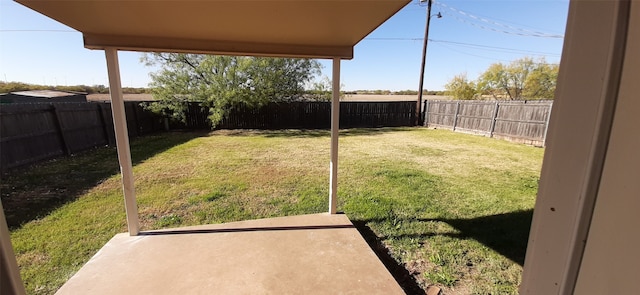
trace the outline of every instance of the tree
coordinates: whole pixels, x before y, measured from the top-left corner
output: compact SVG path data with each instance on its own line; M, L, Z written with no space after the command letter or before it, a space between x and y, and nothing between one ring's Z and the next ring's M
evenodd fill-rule
M323 76L320 80L317 80L312 83L310 89L305 92L310 95L304 97L308 100L315 101L324 101L328 102L332 100L333 94L333 83L331 79L327 76ZM348 93L341 90L339 97L342 101ZM346 84L340 83L340 89L344 89Z
M509 86L507 70L503 64L499 63L495 63L490 66L478 79L477 85L477 89L480 94L491 95L495 99L499 99L505 92L508 93Z
M232 107L242 104L254 107L258 107L273 101L278 102L296 100L304 93L304 85L320 72L321 65L316 61L309 59L275 58L204 55L172 53L153 53L144 55L143 60L147 65L161 67L156 73L152 73L151 92L157 101L150 106L151 109L180 120L184 121L184 110L186 101L196 101L209 108L210 112L209 118L214 127L226 116Z
M548 64L541 64L530 73L525 82L525 88L522 96L529 98L552 99L554 98L559 68L558 64Z
M0 93L5 93L21 91L38 90L50 90L69 91L84 92L89 94L98 93L108 93L108 88L103 85L95 85L91 86L83 85L66 86L58 85L57 86L47 85L30 84L19 82L0 82ZM145 93L146 89L144 88L138 88L124 87L123 90L124 93Z
M500 63L494 63L483 73L479 77L477 82L478 90L481 94L492 95L494 99L497 99L505 97L511 100L527 98L553 98L557 78L558 66L551 64L547 64L544 58L535 61L529 57L525 57L514 61L507 65Z
M399 90L401 91L396 91L392 94L397 95L418 95L418 91L416 90ZM427 93L426 89L423 93Z
M6 93L19 91L34 90L41 90L48 89L48 87L46 86L39 85L35 85L19 82L0 82L0 93Z
M456 99L460 99L467 100L473 99L476 95L476 86L474 82L467 79L466 73L462 73L453 77L445 86L446 94Z

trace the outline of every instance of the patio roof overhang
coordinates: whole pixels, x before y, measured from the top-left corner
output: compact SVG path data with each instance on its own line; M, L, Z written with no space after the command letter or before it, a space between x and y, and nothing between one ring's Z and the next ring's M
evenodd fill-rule
M333 91L331 121L331 146L329 212L335 215L336 211L339 111L340 59L353 59L353 47L366 36L406 5L411 0L377 0L373 1L355 0L212 0L186 1L152 1L130 0L119 1L91 0L63 1L55 0L14 0L28 7L81 32L87 49L105 49L118 154L123 177L123 187L130 235L137 235L139 230L127 129L122 96L117 51L122 50L149 52L178 52L235 55L317 58L333 58Z
M353 59L353 47L366 36L406 5L411 0L253 0L145 1L126 0L122 1L91 0L61 1L57 0L14 0L17 2L81 32L86 48L105 50L118 157L121 169L125 205L129 234L135 236L139 234L139 226L128 134L123 102L117 50L149 52L173 52L280 57L325 58L333 59L333 90L331 120L331 154L330 169L329 214L336 214L339 109L340 59ZM2 244L0 251L3 257L13 257L8 267L13 293L24 294L15 257L10 246ZM0 223L2 241L9 235L5 225Z
M411 0L377 0L373 1L353 0L330 1L324 0L212 0L190 1L102 1L88 0L65 1L15 0L26 6L83 33L85 47L91 49L115 48L119 50L202 53L234 55L268 56L353 59L353 47L366 36L407 4Z

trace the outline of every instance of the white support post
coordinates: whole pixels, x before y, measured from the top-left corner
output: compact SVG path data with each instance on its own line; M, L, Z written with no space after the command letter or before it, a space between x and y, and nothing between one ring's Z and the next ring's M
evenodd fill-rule
M0 284L0 294L9 294L22 295L26 294L24 286L20 276L20 272L10 239L10 235L1 201L0 204L0 274L2 282L7 284L6 285Z
M338 146L339 128L340 106L340 58L333 58L332 94L331 123L331 151L330 174L329 203L329 214L337 214L337 191L338 187L337 183L338 179L337 177L338 167Z
M125 205L129 235L134 236L139 234L139 221L135 194L134 179L132 171L132 164L126 117L121 84L117 51L115 48L107 48L105 51L109 81L109 85L112 111L118 157L121 171Z

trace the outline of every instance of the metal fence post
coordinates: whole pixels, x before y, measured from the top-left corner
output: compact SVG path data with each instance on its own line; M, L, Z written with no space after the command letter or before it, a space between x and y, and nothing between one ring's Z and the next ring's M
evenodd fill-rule
M492 138L495 130L495 126L496 124L499 107L499 103L500 102L496 101L493 115L489 133L490 138Z
M460 102L456 102L456 110L455 110L453 126L452 130L454 131L456 130L458 115L460 107Z

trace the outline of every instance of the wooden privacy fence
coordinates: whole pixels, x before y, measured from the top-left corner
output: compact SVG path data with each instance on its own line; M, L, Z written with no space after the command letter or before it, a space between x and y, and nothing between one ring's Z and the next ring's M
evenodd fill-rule
M537 146L544 146L553 101L447 101L431 100L424 103L424 126L431 127L443 127L458 131L484 135Z
M83 103L4 104L0 108L0 167L3 172L11 168L29 164L63 155L69 155L98 146L116 145L110 102L94 103ZM327 102L293 102L279 104L273 103L257 109L242 106L233 109L217 128L223 129L318 129L330 127L331 104ZM340 124L341 128L412 126L415 119L416 101L408 102L341 102L341 117ZM165 130L164 118L144 109L141 102L125 102L125 106L129 136L134 137L158 131ZM188 103L185 122L171 122L172 128L205 129L212 129L208 120L209 110L198 103Z
M331 102L291 102L289 103L270 103L258 109L240 105L232 109L229 114L216 128L221 129L319 129L330 128ZM340 102L340 128L414 126L416 107L416 101L401 101L397 102ZM207 118L209 113L207 108L195 103L189 103L187 108L186 121L181 128L201 129L212 128Z
M3 172L11 168L29 164L63 155L69 155L98 146L115 145L115 136L112 119L111 104L107 103L45 103L23 104L3 104L0 108L0 167ZM139 102L125 102L125 107L130 138L164 129L163 118L143 109Z

